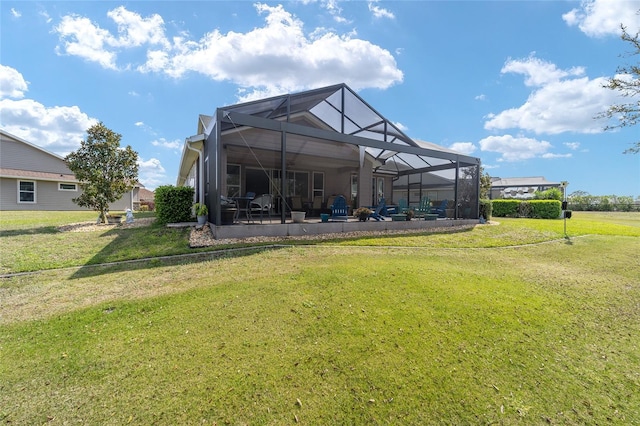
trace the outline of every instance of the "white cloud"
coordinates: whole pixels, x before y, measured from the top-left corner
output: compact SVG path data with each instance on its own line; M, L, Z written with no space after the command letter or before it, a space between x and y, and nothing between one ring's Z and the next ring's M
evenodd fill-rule
M503 135L501 136L490 136L481 140L479 143L482 151L496 152L502 155L499 161L515 162L543 156L552 147L549 142L520 136L516 137L509 135Z
M575 67L568 70L559 70L556 65L538 58L531 54L527 59L521 60L517 60L509 59L505 64L501 70L501 74L510 73L522 74L526 76L525 81L525 85L530 86L542 86L549 83L558 81L569 76L581 76L585 74L584 67Z
M84 113L76 106L60 106L48 107L32 99L23 99L28 88L23 76L15 69L0 65L0 87L2 87L2 99L0 99L0 126L8 132L57 154L63 156L78 148L85 135L87 129L98 121ZM17 99L7 99L11 97Z
M547 159L564 158L568 158L572 157L572 153L562 154L550 153L546 153L542 155L541 158Z
M47 11L39 11L38 14L44 18L46 23L50 23L52 20L52 19L49 15Z
M28 82L26 82L21 74L14 68L0 64L0 99L5 98L10 98L19 99L24 97L24 93L28 90Z
M139 171L138 175L139 177L139 181L148 189L153 190L158 186L167 183L166 171L159 160L155 158L151 158L148 160L144 160L140 157L138 161Z
M482 165L483 169L488 170L492 169L496 169L500 168L500 165L491 165L483 163Z
M122 6L106 13L117 25L118 36L114 36L107 30L99 27L87 18L76 15L68 15L63 17L61 22L54 29L60 36L61 45L56 46L56 53L61 54L66 54L80 57L89 61L98 63L103 67L109 69L118 69L117 62L117 48L127 48L138 47L146 44L151 45L159 45L164 48L169 48L169 43L164 34L164 23L161 17L155 14L147 18L142 18L139 14L128 11Z
M123 5L107 13L107 15L117 24L119 37L115 46L130 47L134 47L141 46L145 44L158 45L168 48L170 45L164 33L164 21L160 15L154 14L147 18L143 18L137 13L128 11Z
M576 150L580 147L580 143L578 142L566 142L562 144L566 146L570 149L575 151Z
M163 138L159 138L158 140L155 140L150 143L154 146L155 146L173 150L178 150L182 148L182 144L181 140L177 139L172 141L167 141L167 140Z
M117 70L115 52L107 51L107 46L115 44L111 35L108 31L99 28L92 23L88 18L84 18L76 15L63 16L62 22L54 29L59 35L63 44L56 46L56 52L61 55L66 54L80 57L89 61L98 63L104 68Z
M562 16L563 20L570 26L578 26L580 30L590 37L602 37L612 35L619 35L621 32L620 26L623 24L631 29L634 34L640 27L640 14L638 14L639 7L637 2L631 1L593 0L586 0L581 3L581 7L573 9Z
M607 122L603 119L593 119L597 115L606 109L610 105L616 103L620 100L619 94L604 88L607 79L603 77L592 79L581 77L585 72L578 66L569 70L559 70L555 65L532 57L522 61L509 60L502 71L525 74L525 85L537 87L522 106L503 111L497 114L490 114L484 126L486 130L509 129L520 129L534 132L538 134L556 134L564 132L589 133L601 133Z
M67 107L63 106L46 107L40 103L30 99L17 100L2 99L0 103L0 125L8 132L62 156L78 148L85 135L87 129L97 123L96 119L91 118L76 106Z
M10 9L11 15L15 18L20 18L22 16L21 12L13 8Z
M322 6L326 9L336 22L343 24L351 23L350 21L342 16L342 9L338 6L339 0L322 0Z
M387 9L383 8L380 7L376 4L378 0L372 0L368 1L368 8L375 18L379 19L386 18L391 19L395 19L395 15Z
M475 96L474 99L479 101L483 101L486 100L486 96L485 94L482 94Z
M81 57L109 69L130 68L145 73L150 72L166 74L174 78L180 78L191 72L200 73L215 81L228 81L240 86L239 96L244 100L344 82L356 90L364 88L386 88L403 81L403 75L390 51L365 40L359 39L355 33L340 34L320 27L305 33L303 22L280 6L256 3L257 14L264 15L265 26L254 28L245 33L231 32L224 34L217 29L205 34L199 41L191 40L184 32L168 40L165 35L163 20L157 14L145 19L121 6L107 15L118 24L118 36L113 35L81 16L65 16L56 28L62 42L57 48L58 52ZM147 49L145 64L117 65L118 53L134 47ZM339 11L336 1L328 1L323 3L328 10Z
M469 155L476 151L477 148L473 143L469 142L456 142L449 146L449 148L455 151L465 154Z

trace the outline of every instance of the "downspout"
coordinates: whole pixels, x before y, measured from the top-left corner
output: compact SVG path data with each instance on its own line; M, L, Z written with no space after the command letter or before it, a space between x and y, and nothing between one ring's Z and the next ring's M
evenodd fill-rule
M454 183L454 200L455 204L454 219L458 220L459 216L459 209L458 207L459 203L458 199L459 195L458 191L459 187L459 156L456 156L455 182Z
M203 168L204 166L203 151L192 147L190 143L196 142L186 139L186 147L190 150L198 153L198 197L197 202L204 203L204 172Z

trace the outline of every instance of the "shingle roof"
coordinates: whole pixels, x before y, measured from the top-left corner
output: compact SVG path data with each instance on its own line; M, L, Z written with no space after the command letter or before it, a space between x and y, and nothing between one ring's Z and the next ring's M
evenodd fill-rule
M57 173L43 172L23 170L3 168L0 168L0 177L9 178L29 178L41 180L56 181L62 181L77 182L77 180L73 174L61 174Z

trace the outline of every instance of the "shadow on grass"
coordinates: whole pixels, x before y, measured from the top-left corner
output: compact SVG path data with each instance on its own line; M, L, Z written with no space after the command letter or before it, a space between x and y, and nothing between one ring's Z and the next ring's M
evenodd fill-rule
M229 248L221 247L217 250L205 249L194 249L189 247L189 240L190 228L170 228L156 224L146 227L110 230L101 235L102 238L114 238L111 242L104 247L72 275L71 279L83 278L123 271L139 270L160 267L208 261L225 257L234 257L250 255L276 246L258 246Z
M100 238L112 238L111 242L104 247L72 275L71 279L83 278L124 271L148 269L152 268L202 262L223 258L246 256L267 250L295 245L319 245L335 242L356 241L373 238L384 239L398 238L404 236L424 236L439 233L455 234L472 231L473 227L462 229L435 228L427 231L412 232L407 234L382 234L342 238L302 240L288 240L261 244L220 246L215 248L189 248L189 240L190 228L169 228L162 225L154 224L150 226L135 228L116 228L103 233Z
M42 226L44 227L32 228L20 229L8 230L4 230L0 231L0 238L5 237L15 237L23 235L53 234L57 233L59 232L55 226Z
M192 253L165 256L143 259L130 260L110 263L94 264L88 264L78 269L70 278L75 279L90 277L119 272L149 269L160 267L194 264L204 262L221 259L242 257L252 255L267 250L281 249L287 247L280 245L269 245L271 246L249 247Z

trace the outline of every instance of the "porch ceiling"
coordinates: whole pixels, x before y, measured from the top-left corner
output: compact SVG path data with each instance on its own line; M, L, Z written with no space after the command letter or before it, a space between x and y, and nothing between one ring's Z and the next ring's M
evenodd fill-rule
M334 168L348 167L357 168L359 164L358 148L352 145L306 137L288 133L286 140L286 162L288 167L301 168L308 166L317 166L319 160L324 165ZM229 134L222 137L223 145L227 153L227 161L245 164L261 164L266 168L280 168L281 162L281 133L254 129L247 129L246 131Z

